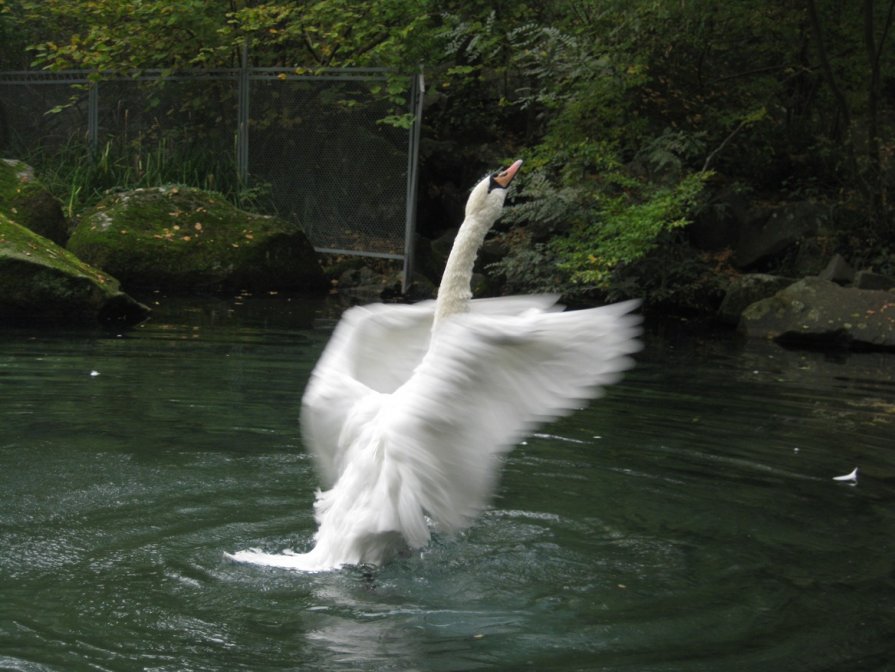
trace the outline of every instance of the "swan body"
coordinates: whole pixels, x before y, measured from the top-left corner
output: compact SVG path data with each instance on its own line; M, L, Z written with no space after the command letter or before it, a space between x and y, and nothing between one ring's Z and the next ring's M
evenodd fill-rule
M251 550L229 556L236 561L308 571L322 571L353 564L381 565L402 550L425 547L432 528L449 533L467 527L487 504L494 489L501 457L536 427L571 412L612 383L632 364L629 355L638 350L639 318L631 314L637 301L565 313L553 295L519 296L471 300L469 286L475 257L487 231L499 215L507 187L522 162L483 180L470 195L465 218L449 257L437 300L410 305L375 304L346 310L315 368L302 401L301 423L304 442L311 452L325 490L318 492L314 510L318 526L313 550L303 554L272 554Z

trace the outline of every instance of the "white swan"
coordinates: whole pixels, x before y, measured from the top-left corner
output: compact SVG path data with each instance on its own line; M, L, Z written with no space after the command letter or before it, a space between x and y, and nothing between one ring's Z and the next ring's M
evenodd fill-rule
M471 191L462 224L447 262L437 300L411 305L370 305L346 310L314 371L302 401L301 421L304 438L327 490L318 492L314 510L319 526L312 551L302 554L270 554L252 550L228 556L237 561L308 571L327 570L350 564L380 565L403 549L424 547L430 537L430 526L447 533L467 527L487 503L493 491L501 457L535 427L574 410L583 400L597 396L601 387L615 382L632 363L628 355L638 350L639 318L629 314L637 301L563 313L554 296L524 296L471 300L470 280L477 251L502 208L507 188L523 162L518 160L507 169L485 178Z

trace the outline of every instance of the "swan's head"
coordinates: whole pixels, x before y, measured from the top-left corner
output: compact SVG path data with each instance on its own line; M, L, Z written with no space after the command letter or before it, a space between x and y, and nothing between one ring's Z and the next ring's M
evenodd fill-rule
M507 189L521 166L523 160L517 160L507 168L487 176L475 186L470 195L467 202L465 213L467 219L471 218L491 222L497 219L505 201Z

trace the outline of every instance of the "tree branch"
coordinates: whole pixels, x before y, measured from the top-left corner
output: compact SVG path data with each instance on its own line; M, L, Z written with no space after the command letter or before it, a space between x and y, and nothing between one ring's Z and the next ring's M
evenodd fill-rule
M701 169L701 172L707 172L712 161L729 143L741 129L745 127L751 120L747 118L742 120L732 132L722 141L720 145L707 156Z

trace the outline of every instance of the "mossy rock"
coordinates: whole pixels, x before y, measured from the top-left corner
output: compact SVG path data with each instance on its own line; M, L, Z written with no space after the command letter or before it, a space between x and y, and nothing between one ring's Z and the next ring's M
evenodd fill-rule
M224 289L278 290L283 289L323 289L326 285L316 252L299 226L281 219L238 210L219 195L186 187L170 186L158 188L141 189L109 195L82 216L68 243L68 248L82 259L116 276L128 288L157 289L178 293Z
M805 345L817 347L895 350L895 291L872 290L842 287L831 281L813 277L798 280L769 298L755 302L743 311L738 327L741 332L750 337L767 338L794 345Z
M14 221L60 245L64 245L69 235L69 226L59 203L36 177L31 166L13 159L0 159L0 212Z
M0 325L15 326L27 324L86 325L101 323L116 323L131 324L144 320L150 310L122 292L116 279L84 263L64 248L20 225L0 213Z

